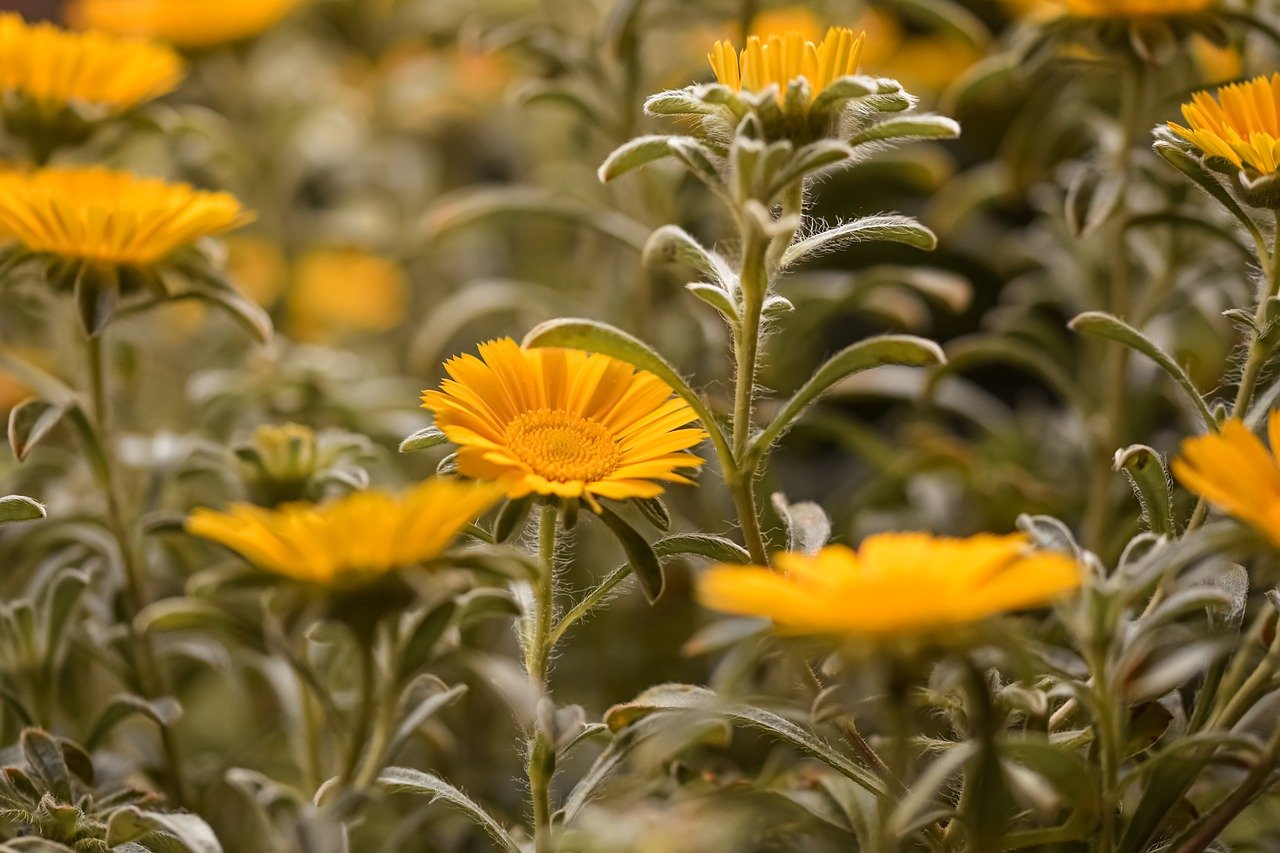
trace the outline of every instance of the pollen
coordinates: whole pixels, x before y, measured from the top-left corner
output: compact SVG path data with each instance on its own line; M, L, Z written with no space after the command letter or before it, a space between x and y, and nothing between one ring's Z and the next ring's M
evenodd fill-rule
M592 481L603 479L615 470L622 458L621 450L606 428L594 419L565 411L542 408L522 413L507 426L503 441L513 454L538 475L554 482Z

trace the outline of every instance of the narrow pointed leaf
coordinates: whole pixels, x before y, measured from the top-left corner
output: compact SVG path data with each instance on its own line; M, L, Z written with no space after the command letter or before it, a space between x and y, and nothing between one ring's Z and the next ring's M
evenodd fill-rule
M955 138L960 135L960 127L958 123L947 117L935 115L915 115L891 118L880 122L857 133L848 140L851 147L872 142L894 140L943 139Z
M664 578L661 564L652 545L622 518L606 508L602 507L599 516L620 543L647 599L652 603L661 596L664 586Z
M1158 535L1173 536L1177 530L1173 518L1171 482L1163 460L1158 452L1146 445L1134 445L1116 452L1114 467L1123 473L1128 480L1140 505L1143 521L1147 528Z
M66 414L66 407L35 398L24 401L11 410L8 425L8 438L15 456L20 462L25 460L32 449L39 444Z
M447 443L448 439L443 432L434 426L430 426L416 432L404 439L399 446L399 452L404 453L415 452L428 449Z
M1070 322L1069 327L1075 331L1117 341L1149 358L1167 374L1184 392L1188 400L1197 410L1205 426L1216 432L1217 424L1204 399L1187 374L1171 356L1140 332L1114 316L1104 312L1091 311L1080 314Z
M23 496L11 495L0 498L0 524L14 522L33 520L45 517L46 513L44 506L33 499Z
M853 345L838 353L821 366L805 384L788 400L775 418L752 442L748 452L749 457L758 458L782 435L805 410L835 384L846 377L876 367L889 364L913 366L927 366L945 363L946 359L940 347L931 341L914 336L886 335L868 339Z
M498 848L509 853L520 853L520 848L506 830L483 808L459 789L435 775L404 767L390 767L383 771L378 780L379 784L392 791L413 793L428 796L431 802L443 801L469 818L485 831Z
M781 265L786 268L841 249L855 243L876 241L901 243L925 250L934 250L938 240L931 230L910 217L893 214L885 214L860 218L820 232L795 243L784 252Z

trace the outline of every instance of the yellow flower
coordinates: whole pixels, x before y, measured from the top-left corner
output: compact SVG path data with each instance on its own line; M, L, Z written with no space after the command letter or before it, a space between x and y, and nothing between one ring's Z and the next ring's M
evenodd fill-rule
M1225 86L1218 89L1215 97L1206 91L1196 93L1191 102L1182 105L1182 113L1190 128L1171 122L1169 127L1207 155L1226 159L1239 168L1247 167L1261 174L1276 174L1280 156L1280 73L1275 73L1269 78L1264 76L1242 83Z
M288 298L293 332L300 340L315 341L330 340L344 332L378 332L393 328L404 319L408 297L408 288L404 271L390 260L355 249L317 249L307 253L298 261L295 278Z
M142 40L94 32L73 34L46 23L28 25L18 13L0 13L0 87L6 95L15 93L28 98L44 109L56 109L69 105L89 106L112 112L122 111L172 91L183 77L183 65L179 56L169 48Z
M791 5L764 11L755 16L752 22L750 34L767 41L773 35L783 35L793 32L799 34L805 41L818 42L826 29L821 19L811 8L801 5Z
M838 79L855 74L863 47L865 34L855 35L849 28L830 28L820 43L809 42L799 31L791 31L783 35L770 35L763 40L757 36L748 37L746 47L738 54L728 40L717 41L708 57L718 82L736 91L762 92L772 86L777 86L777 97L780 103L785 100L787 86L801 76L808 82L811 99Z
M283 252L276 242L261 236L250 236L237 234L226 239L228 276L243 294L261 306L270 308L279 299L287 284L288 265Z
M68 167L43 169L32 172L0 172L0 235L14 238L33 251L110 265L148 266L162 260L176 250L201 239L239 226L251 219L231 194L200 192L185 184L175 184L97 168Z
M234 505L224 512L199 508L185 522L188 532L232 549L260 569L300 581L326 585L342 585L374 580L393 571L419 565L437 558L467 524L491 507L501 496L501 490L492 485L434 478L401 495L374 490L358 492L325 504L293 503L272 511L246 504Z
M504 482L512 499L533 493L585 499L594 509L596 496L618 500L655 497L664 490L658 481L689 483L679 471L698 467L704 460L685 452L702 441L706 434L698 427L685 427L696 419L693 411L658 377L607 356L563 349L523 349L509 338L479 345L480 358L464 354L445 363L448 376L439 390L423 392L424 407L434 412L437 426L458 446L458 472L472 478Z
M1140 18L1177 17L1193 15L1204 11L1215 4L1216 0L1065 0L1068 13L1074 17L1085 18Z
M1268 433L1272 449L1269 453L1264 443L1237 418L1226 421L1218 433L1188 439L1182 443L1181 454L1172 464L1173 473L1182 484L1217 507L1260 531L1276 546L1280 548L1280 461L1273 455L1280 447L1280 410L1271 410L1268 421Z
M1027 538L1020 535L979 535L963 539L933 537L922 533L887 533L868 537L857 551L841 545L828 546L814 557L789 552L777 556L777 571L757 566L716 565L703 578L698 592L703 605L725 612L772 619L779 633L840 635L868 639L884 639L913 634L928 634L971 623L999 613L1042 606L1079 587L1082 573L1076 561L1057 553L1031 551Z
M201 48L240 40L257 35L273 27L304 0L73 0L67 11L67 20L77 27L99 29L112 32L154 36L186 48Z

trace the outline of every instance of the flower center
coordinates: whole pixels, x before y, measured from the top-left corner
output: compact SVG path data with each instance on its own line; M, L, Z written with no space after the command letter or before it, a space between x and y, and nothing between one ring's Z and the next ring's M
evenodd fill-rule
M507 425L503 442L515 456L530 467L534 473L556 482L593 482L604 478L616 468L621 458L621 451L606 428L592 419L559 410L539 409L523 413Z

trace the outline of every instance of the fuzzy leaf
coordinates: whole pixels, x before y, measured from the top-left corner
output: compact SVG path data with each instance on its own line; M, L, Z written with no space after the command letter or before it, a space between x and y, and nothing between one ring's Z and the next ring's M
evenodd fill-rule
M606 508L602 507L599 516L623 547L632 570L637 578L648 601L652 603L661 596L664 586L664 578L661 564L652 545L622 518Z
M416 432L404 439L399 446L399 452L404 453L415 452L428 449L447 443L448 439L441 430L434 426L430 426Z
M389 767L378 778L379 784L392 791L414 793L429 797L431 802L441 800L462 813L482 828L499 848L507 853L520 853L520 848L506 830L484 809L460 790L437 776L409 768Z
M737 277L727 261L715 251L705 248L683 229L673 225L667 225L656 230L647 242L641 261L647 266L662 264L682 263L694 269L705 278L731 292L736 286Z
M931 230L910 217L893 214L884 214L860 218L823 231L794 243L783 254L781 263L783 268L791 267L821 255L837 251L855 243L875 241L900 243L931 251L936 247L937 239Z
M0 524L14 522L33 520L45 517L46 511L43 505L31 498L15 495L0 497Z
M671 135L650 135L633 139L614 150L599 167L597 174L600 181L605 183L649 163L672 156Z
M1150 447L1143 445L1134 445L1116 452L1114 468L1124 473L1140 505L1143 521L1149 530L1159 535L1172 536L1177 532L1173 517L1171 482L1161 455Z
M1216 431L1216 422L1204 399L1186 373L1173 358L1140 332L1113 315L1103 312L1092 311L1080 314L1068 324L1076 332L1110 339L1121 343L1149 358L1176 382L1199 413L1206 427Z
M960 125L950 118L937 115L922 114L919 115L896 117L879 122L853 135L848 141L849 145L854 146L881 141L895 141L957 138L960 134Z
M20 403L11 410L8 423L8 438L15 456L20 462L25 460L32 449L39 444L62 419L68 410L65 406L53 404L43 400L33 398Z

